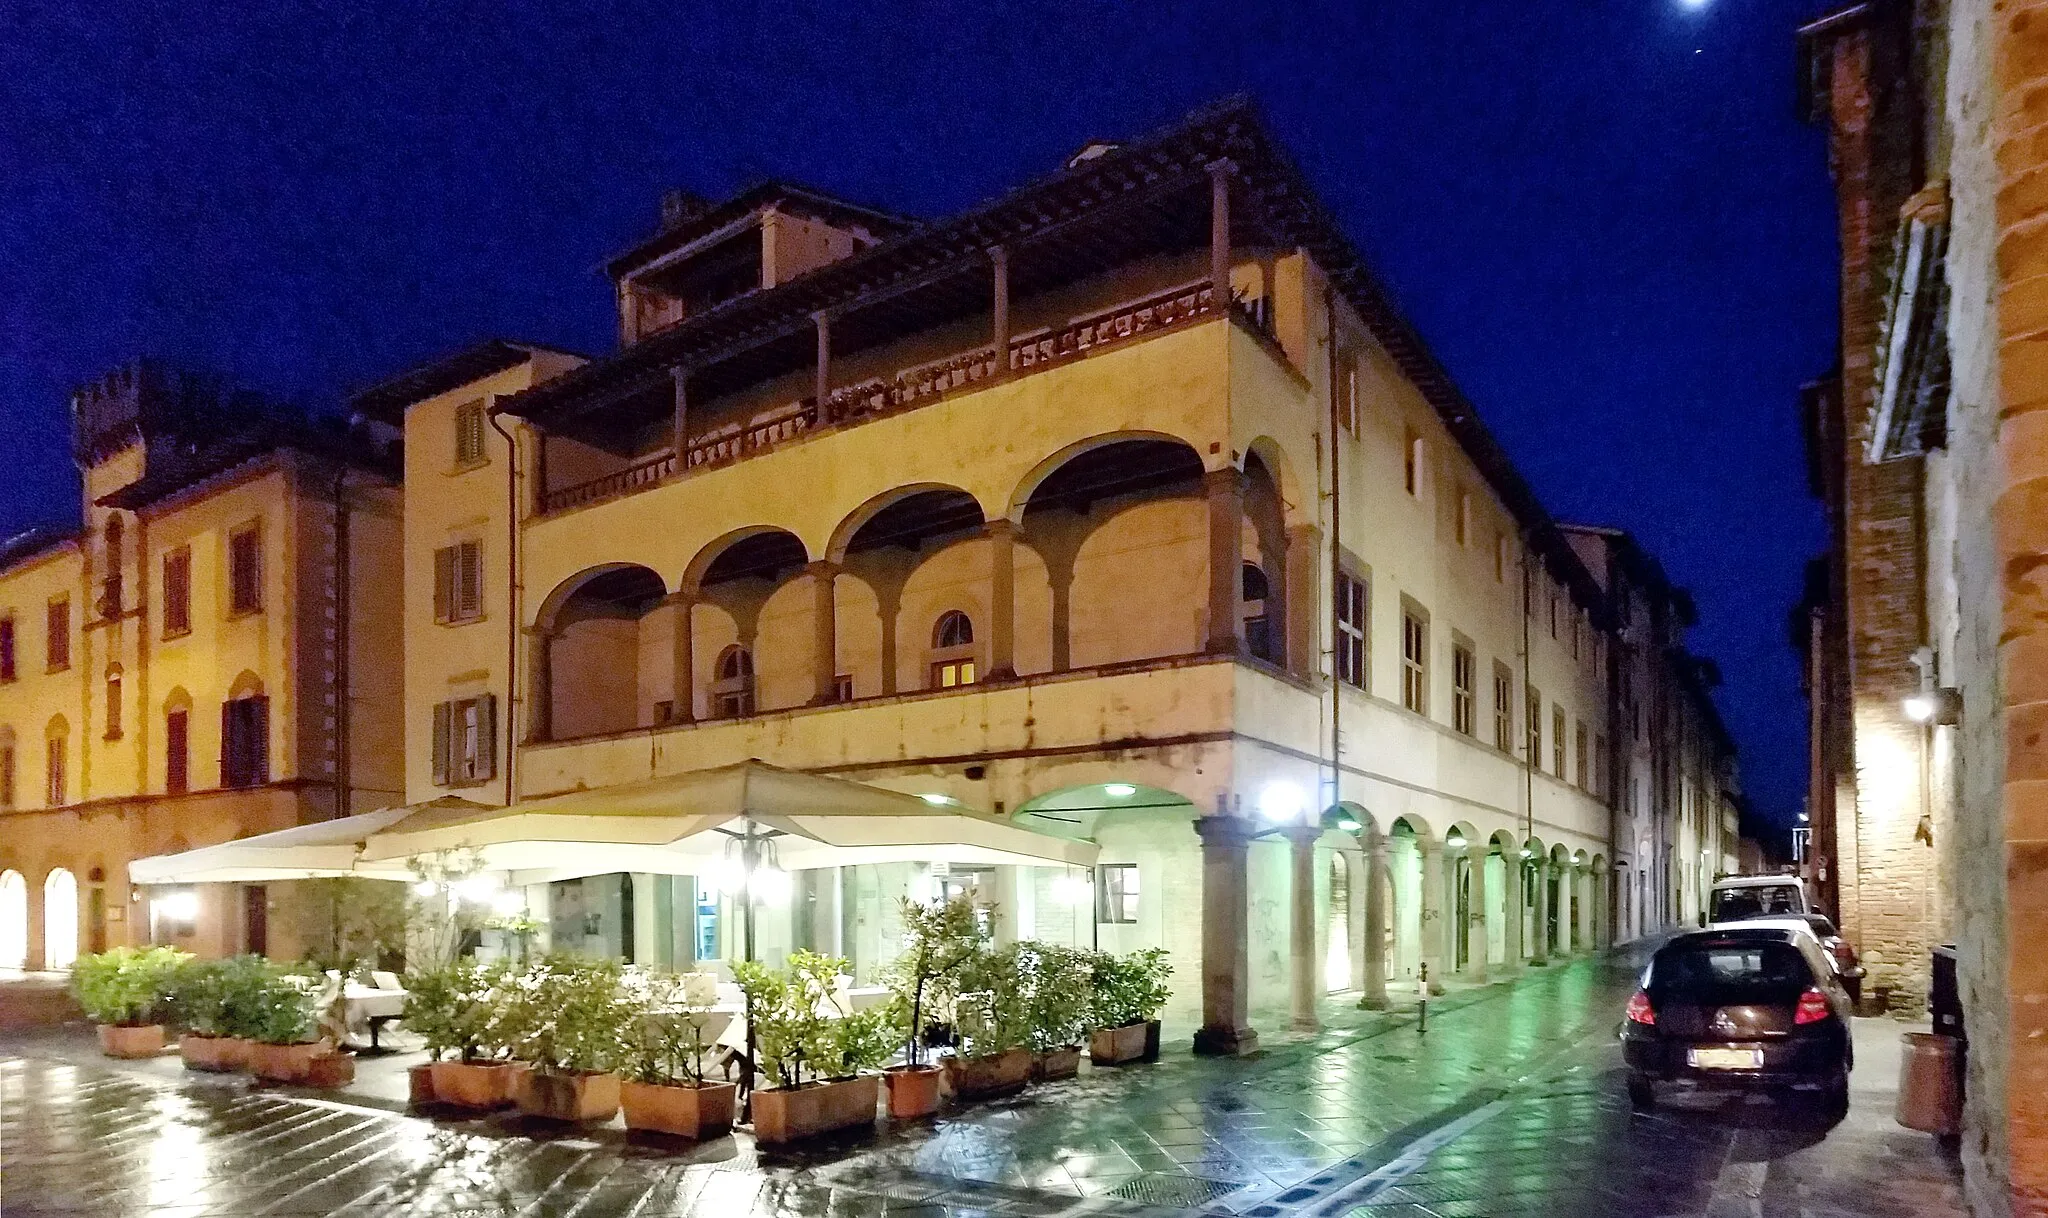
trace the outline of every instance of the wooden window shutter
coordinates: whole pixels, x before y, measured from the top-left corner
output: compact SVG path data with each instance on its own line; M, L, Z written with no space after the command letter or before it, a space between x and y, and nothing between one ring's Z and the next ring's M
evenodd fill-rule
M452 609L454 618L467 620L481 615L482 577L481 546L477 541L464 541L454 548L454 571Z
M444 547L435 551L434 615L437 622L448 622L453 617L456 556L455 547Z
M259 696L245 700L250 704L248 713L250 734L249 751L252 784L260 784L269 782L268 696Z
M432 770L432 781L435 785L444 786L449 784L450 770L449 758L452 733L452 704L445 701L434 705L433 711Z
M478 730L476 776L480 780L489 780L495 776L496 725L496 699L494 694L486 694L477 699Z
M235 786L236 762L235 755L238 748L235 702L231 700L222 703L220 725L220 786L225 788Z

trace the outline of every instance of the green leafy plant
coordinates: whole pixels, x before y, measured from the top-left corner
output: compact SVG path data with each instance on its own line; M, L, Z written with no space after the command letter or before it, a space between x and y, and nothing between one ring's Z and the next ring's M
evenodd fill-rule
M544 958L525 973L512 978L502 989L507 997L500 1022L490 1025L518 1057L545 1073L587 1073L608 1071L632 1060L626 1033L632 1012L621 987L623 968L617 961L553 953Z
M175 980L191 955L168 947L133 948L116 947L104 952L82 956L75 961L70 982L71 990L90 1019L97 1023L124 1026L144 1026L161 1022L169 1006Z
M876 1069L888 1061L900 1040L900 1025L893 1003L845 1013L831 1028L832 1046L836 1055L835 1065L826 1067L831 1077L850 1077L863 1071Z
M972 901L964 896L951 901L917 902L905 898L900 904L905 950L887 970L885 981L897 997L905 1039L905 1059L911 1066L922 1065L925 1059L927 1029L942 1016L950 1019L953 998L959 991L956 975L984 944Z
M399 882L358 877L326 877L299 881L299 898L294 904L300 941L306 945L309 961L320 971L334 970L353 978L403 956L406 948L408 897L405 886Z
M1023 1000L1027 1042L1037 1052L1043 1053L1077 1044L1088 1031L1092 1002L1093 972L1089 953L1069 947L1036 941L1025 941L1016 945L1016 966Z
M180 965L170 983L171 1008L177 1022L200 1036L252 1037L265 990L277 972L270 962L259 956L247 955L225 959L205 961L188 959Z
M309 978L296 974L275 972L252 994L244 1034L261 1043L275 1045L301 1044L312 1040L315 1025L314 988Z
M786 968L778 970L750 961L734 965L734 975L748 1001L747 1013L761 1066L776 1086L795 1088L804 1085L807 1069L811 1079L838 1073L846 1055L834 1032L836 996L833 980L846 968L846 960L797 949L789 954Z
M1109 953L1093 953L1091 958L1092 1024L1107 1029L1155 1020L1172 995L1166 983L1173 970L1163 949L1147 948L1119 957Z
M711 1007L716 999L715 980L708 974L674 974L634 971L626 974L622 1014L626 1021L625 1039L629 1053L623 1069L635 1081L668 1086L701 1086L704 1082L702 1067L707 1044L704 1037Z
M955 1025L960 1038L960 1055L977 1057L1001 1053L1025 1043L1029 1030L1029 1011L1020 974L1018 944L996 948L982 947L968 957L957 973L958 996L955 1002Z

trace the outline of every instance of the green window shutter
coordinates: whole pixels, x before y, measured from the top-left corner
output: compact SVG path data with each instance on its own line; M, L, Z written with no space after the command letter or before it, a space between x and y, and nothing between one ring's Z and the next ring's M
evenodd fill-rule
M496 699L494 694L486 694L477 699L478 731L478 753L477 776L480 780L489 780L495 776L496 728Z
M446 786L449 782L449 757L452 732L452 703L442 702L433 706L432 781L437 786Z
M435 551L434 615L437 622L451 621L454 609L454 591L456 552L454 547L443 547Z

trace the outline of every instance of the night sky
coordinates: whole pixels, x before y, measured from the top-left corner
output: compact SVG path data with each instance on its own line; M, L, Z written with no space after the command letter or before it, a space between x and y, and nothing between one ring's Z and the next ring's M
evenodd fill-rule
M1557 517L1631 529L1698 598L1703 620L1692 640L1727 676L1721 696L1758 809L1789 823L1803 791L1803 711L1784 619L1825 530L1805 488L1796 392L1834 358L1835 241L1823 138L1794 114L1794 27L1833 6L1824 0L1365 0L1342 4L649 4L411 3L34 5L18 0L0 14L0 404L9 470L0 484L0 534L76 514L64 419L71 386L143 352L318 406L475 337L501 334L599 353L615 341L602 258L652 231L665 187L717 196L772 175L901 212L944 215L1054 168L1087 139L1144 133L1228 92L1248 91Z

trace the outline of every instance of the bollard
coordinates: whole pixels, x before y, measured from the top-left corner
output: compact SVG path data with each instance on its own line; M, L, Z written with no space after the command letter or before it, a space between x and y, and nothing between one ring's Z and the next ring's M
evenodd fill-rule
M1419 969L1418 1034L1425 1034L1427 1029L1427 1017L1429 988L1427 962L1421 962Z

